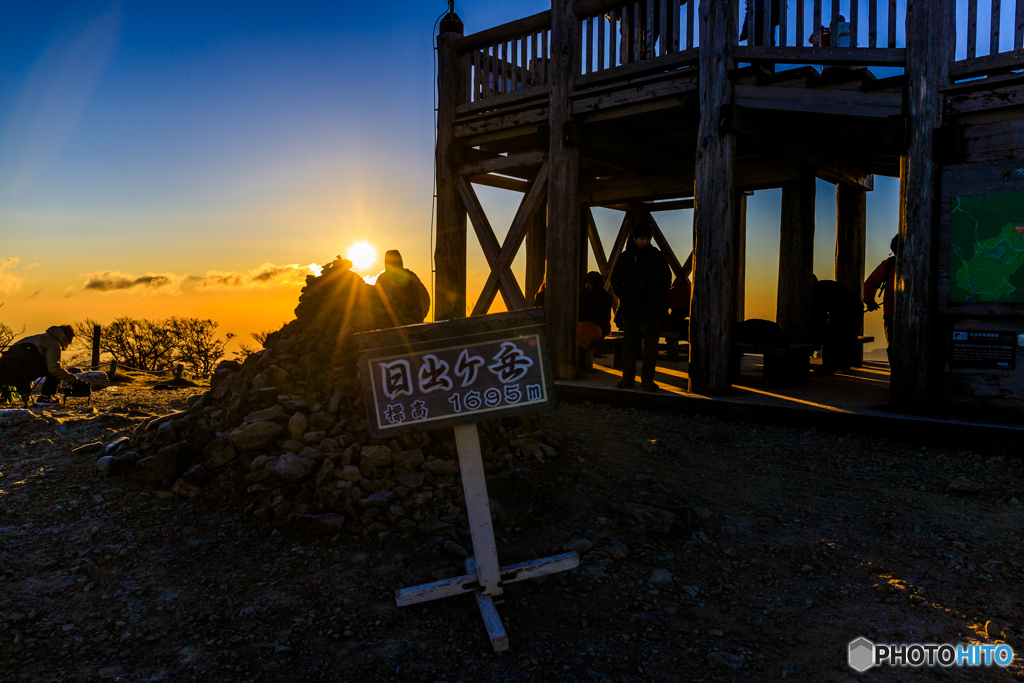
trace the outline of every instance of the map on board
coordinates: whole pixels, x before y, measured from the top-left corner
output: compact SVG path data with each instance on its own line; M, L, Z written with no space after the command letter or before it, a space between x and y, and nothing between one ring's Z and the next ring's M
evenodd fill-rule
M950 276L948 302L979 302L1024 303L1024 192L1006 192L990 194L953 197L951 204Z

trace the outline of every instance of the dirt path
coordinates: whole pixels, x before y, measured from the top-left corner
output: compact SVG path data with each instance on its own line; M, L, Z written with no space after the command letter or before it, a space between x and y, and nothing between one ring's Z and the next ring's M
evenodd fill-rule
M590 406L564 405L543 418L559 454L531 466L538 485L533 517L519 527L497 529L503 565L552 554L571 544L583 554L580 571L511 585L500 609L513 648L502 656L493 655L472 601L461 597L400 610L394 606L393 589L456 574L462 561L452 543L469 549L468 531L440 540L417 535L345 536L330 541L282 535L259 519L235 481L216 481L190 502L96 472L96 454L70 454L73 447L126 434L146 416L176 410L189 392L154 392L142 384L96 395L92 409L64 408L49 412L61 424L8 430L0 452L0 681L309 681L779 681L914 680L920 676L959 680L1024 680L1020 661L1008 669L875 669L859 677L846 664L846 643L861 635L877 642L1008 642L1024 654L1022 519L1024 475L1020 462L978 454L934 452L881 440ZM945 487L962 475L983 488L975 497L949 495Z

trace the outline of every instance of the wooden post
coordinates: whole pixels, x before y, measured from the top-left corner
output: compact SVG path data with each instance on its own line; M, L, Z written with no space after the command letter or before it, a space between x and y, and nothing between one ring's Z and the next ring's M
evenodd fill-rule
M534 298L541 285L544 281L546 265L547 217L547 208L545 203L537 212L526 238L526 263L525 298L527 307L532 307Z
M734 316L734 320L738 322L745 320L745 267L746 233L747 194L742 191L738 193L735 225L736 229L734 246L735 252L735 267Z
M100 361L101 325L95 325L93 330L91 368L93 370L98 370Z
M815 177L809 173L800 179L786 182L782 187L781 230L776 321L793 341L806 342L811 337L811 305L813 282L813 256L815 205Z
M113 381L115 377L117 370L118 366L118 362L115 357L111 362L108 372L108 380Z
M437 133L435 155L435 165L437 200L437 233L435 251L436 284L434 320L444 320L466 316L466 283L467 215L458 194L456 166L451 156L451 148L454 143L454 123L456 107L465 101L466 79L462 62L455 47L455 41L463 35L463 24L457 15L451 14L442 19L437 39L438 83Z
M571 104L569 98L578 69L579 41L578 30L579 24L572 10L572 0L552 0L551 61L549 120L549 164L547 252L548 263L545 301L549 350L554 376L558 379L570 379L575 376L577 356L578 277L580 242L578 182L579 178L579 149L566 144L565 126L571 119Z
M700 117L696 160L695 183L693 292L689 338L690 344L689 391L704 394L724 394L730 390L729 363L735 280L734 225L737 199L734 176L736 142L734 134L723 132L720 124L723 108L732 100L732 87L728 74L733 65L732 50L737 37L735 7L726 0L706 0L700 3L699 87Z
M589 207L581 206L579 210L579 233L578 272L579 274L577 287L578 291L582 291L586 275L589 271L589 217L590 211Z
M906 25L907 45L907 93L905 98L910 124L908 148L901 160L901 184L905 200L902 251L897 258L891 362L890 403L894 408L907 411L922 411L933 405L937 396L936 386L938 378L934 313L936 304L937 238L939 218L939 168L934 156L935 135L942 123L943 97L939 89L949 82L949 64L953 57L954 14L951 0L908 0Z
M866 190L840 183L837 187L837 221L834 277L836 281L861 295L865 274L866 226ZM854 351L854 364L860 366L863 362L863 345L857 344ZM863 335L863 321L859 333Z

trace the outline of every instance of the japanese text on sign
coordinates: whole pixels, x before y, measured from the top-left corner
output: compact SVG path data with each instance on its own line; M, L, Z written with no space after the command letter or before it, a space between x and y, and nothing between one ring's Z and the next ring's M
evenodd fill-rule
M506 408L548 402L547 390L538 335L530 335L512 340L506 339L371 360L369 364L374 402L379 424L383 427L423 423L425 427L437 420L470 415Z

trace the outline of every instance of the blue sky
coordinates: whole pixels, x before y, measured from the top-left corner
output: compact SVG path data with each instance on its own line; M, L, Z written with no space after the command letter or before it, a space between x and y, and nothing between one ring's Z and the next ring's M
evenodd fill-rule
M333 3L62 2L1 0L0 5L0 301L6 301L0 321L33 329L69 319L192 314L215 317L239 335L288 320L297 293L294 277L278 282L279 288L197 292L191 290L90 292L82 284L95 273L197 275L211 272L252 272L263 265L324 263L356 241L402 250L408 265L426 280L431 276L429 255L434 141L432 30L445 2ZM755 313L772 318L778 245L778 194L760 191L750 202L748 264ZM879 178L869 199L869 269L884 256L896 223L897 181ZM549 8L548 2L457 1L468 34ZM834 188L819 182L816 269L820 277L830 274L834 245ZM499 239L511 221L519 198L501 190L479 189ZM689 252L691 212L676 212L660 218L682 258ZM471 238L469 280L482 282L485 261ZM610 214L597 217L609 244L619 219ZM987 0L982 1L982 27L987 27Z

